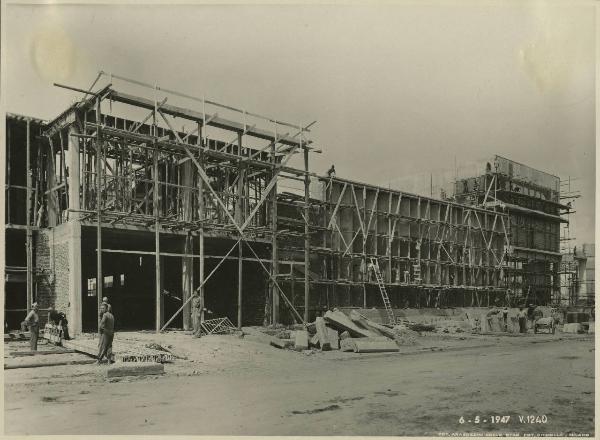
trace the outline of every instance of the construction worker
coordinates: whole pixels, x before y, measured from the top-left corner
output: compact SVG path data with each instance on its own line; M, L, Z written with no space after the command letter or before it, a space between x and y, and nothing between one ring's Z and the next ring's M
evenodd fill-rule
M520 333L526 333L527 331L527 312L523 306L521 306L518 313L519 329Z
M534 313L535 311L535 305L530 303L527 310L527 316L529 323L529 328L533 328L535 317Z
M336 176L336 171L334 166L333 163L328 171L327 171L329 179L330 178L335 178Z
M508 309L505 305L502 312L504 325L504 331L507 332L508 330Z
M53 325L58 325L59 321L59 314L54 307L55 306L50 306L49 310L48 311L48 323L55 324Z
M108 309L107 304L103 303L101 307L102 317L99 328L100 336L99 352L98 355L97 363L100 364L105 356L106 356L108 362L112 364L112 344L114 336L114 317Z
M201 335L201 324L204 320L204 312L205 310L204 305L204 301L203 297L200 292L200 287L198 287L194 293L192 300L192 312L191 310L194 336L199 338Z
M31 310L25 318L24 323L29 329L31 335L30 338L30 347L31 351L37 351L37 345L39 334L39 323L38 306L37 302L33 302Z
M372 275L375 269L374 263L370 262L367 264L366 279L369 282L371 282L373 278Z

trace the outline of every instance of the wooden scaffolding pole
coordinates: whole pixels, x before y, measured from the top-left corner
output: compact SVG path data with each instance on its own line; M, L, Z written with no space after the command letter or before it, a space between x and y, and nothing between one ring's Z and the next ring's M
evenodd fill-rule
M204 255L204 211L203 180L198 174L198 217L200 226L198 231L199 251L199 283L200 289L199 293L200 297L200 303L203 309L205 306L204 300L205 296L205 291L204 287L205 279L204 272L205 274ZM198 134L196 141L199 146L203 146L203 126L198 121L197 126ZM203 166L203 155L200 151L198 159L199 164ZM201 320L203 320L204 314L201 310Z
M26 125L26 174L27 190L25 207L26 211L26 244L27 270L26 277L27 283L26 290L27 300L26 298L27 310L29 311L33 302L33 259L32 240L31 209L32 187L31 160L31 150L30 121L28 118Z
M160 254L160 232L159 209L159 191L160 193L158 175L159 171L158 162L158 151L155 144L155 148L153 154L153 178L154 182L153 201L153 211L155 218L155 291L156 311L155 322L156 332L160 332L162 317L161 290L162 278Z
M241 239L242 237L240 234L240 241L238 245L238 277L237 281L238 286L237 313L237 325L241 330L242 324L242 312L243 298L242 294L243 272L243 256L242 243ZM240 159L238 166L237 196L236 205L236 220L240 225L243 221L244 214L243 203L243 192L245 185L245 171ZM238 154L242 156L242 133L238 133Z
M279 293L275 283L278 275L278 257L277 234L277 218L278 214L277 209L277 184L275 179L275 183L272 185L271 196L272 205L271 208L271 217L272 225L271 223L272 243L272 263L271 274L273 279L271 285L272 311L272 324L274 325L279 322ZM271 145L271 150L273 165L273 179L278 178L275 169L276 158L275 151L275 141Z
M304 232L304 279L304 322L309 322L310 283L309 279L310 267L310 230L309 226L310 216L310 178L308 173L309 169L309 150L305 146L304 151L304 165L305 169L304 184L305 195L304 206L304 215L305 219Z
M97 240L97 275L96 279L97 295L97 307L99 312L102 302L103 279L102 264L102 242L101 219L101 190L102 192L101 183L102 185L101 178L102 161L101 157L102 147L101 122L101 98L98 96L96 103L96 122L97 126L96 131L96 139L97 143L96 150L96 198L97 220L96 230ZM100 328L100 316L98 313L98 332Z

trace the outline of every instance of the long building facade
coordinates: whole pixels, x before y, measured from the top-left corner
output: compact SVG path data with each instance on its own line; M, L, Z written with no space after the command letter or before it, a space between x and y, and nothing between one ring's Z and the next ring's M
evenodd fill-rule
M310 127L281 122L232 107L171 92L162 98L155 88L149 97L126 93L109 85L94 94L88 94L51 121L9 114L6 119L6 214L5 321L9 327L16 327L34 300L44 309L53 306L66 312L75 333L96 330L98 303L107 295L123 329L190 328L190 296L197 290L214 317L228 317L239 326L281 322L308 322L332 307L382 307L381 287L387 290L392 308L510 305L523 296L524 278L542 275L544 289L554 284L554 226L560 205L550 197L534 219L552 219L539 246L522 242L517 209L503 210L485 200L472 203L463 192L454 200L440 200L335 177L322 177L310 171L309 157L317 151L310 139ZM533 290L539 302L550 300L542 290ZM533 248L544 260L532 263L529 256ZM486 172L481 183L487 187L489 177ZM185 97L187 106L174 105ZM378 268L381 278L374 275L373 266Z

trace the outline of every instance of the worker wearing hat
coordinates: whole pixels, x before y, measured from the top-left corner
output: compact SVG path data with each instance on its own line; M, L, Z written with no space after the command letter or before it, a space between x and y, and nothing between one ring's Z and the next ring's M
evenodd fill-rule
M26 317L24 322L29 329L31 335L30 338L30 347L32 351L37 351L37 345L39 334L39 323L38 306L37 302L33 302L31 310Z

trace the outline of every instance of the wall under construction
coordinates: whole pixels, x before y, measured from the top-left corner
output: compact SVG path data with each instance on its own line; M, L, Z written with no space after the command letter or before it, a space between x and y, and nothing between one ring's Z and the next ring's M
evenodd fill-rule
M500 211L414 195L339 178L318 176L309 170L309 154L315 151L309 137L310 127L283 122L224 105L112 76L112 80L152 89L152 99L114 89L112 83L93 93L64 86L83 94L83 98L49 123L10 114L7 118L7 167L14 169L26 152L26 182L15 182L7 173L8 192L17 185L25 193L22 219L8 216L9 230L28 233L26 256L14 264L32 277L15 302L7 304L7 313L22 313L35 299L45 308L54 304L67 312L74 332L96 329L98 304L108 295L123 328L190 327L190 297L197 289L214 316L227 316L239 325L287 321L309 321L329 307L382 307L380 287L386 287L392 307L487 306L498 302L510 304L508 267L511 233L509 215ZM15 139L14 132L25 123L26 134ZM375 265L381 270L381 283L370 269ZM301 167L287 165L298 154Z
M454 199L460 202L495 210L509 214L510 220L511 241L507 261L507 286L511 288L512 294L518 301L536 304L547 304L558 301L560 294L560 284L559 269L561 259L560 246L560 224L568 221L562 215L570 212L571 207L560 202L560 178L499 156L495 156L481 168L481 175L459 180L455 184L455 194Z

